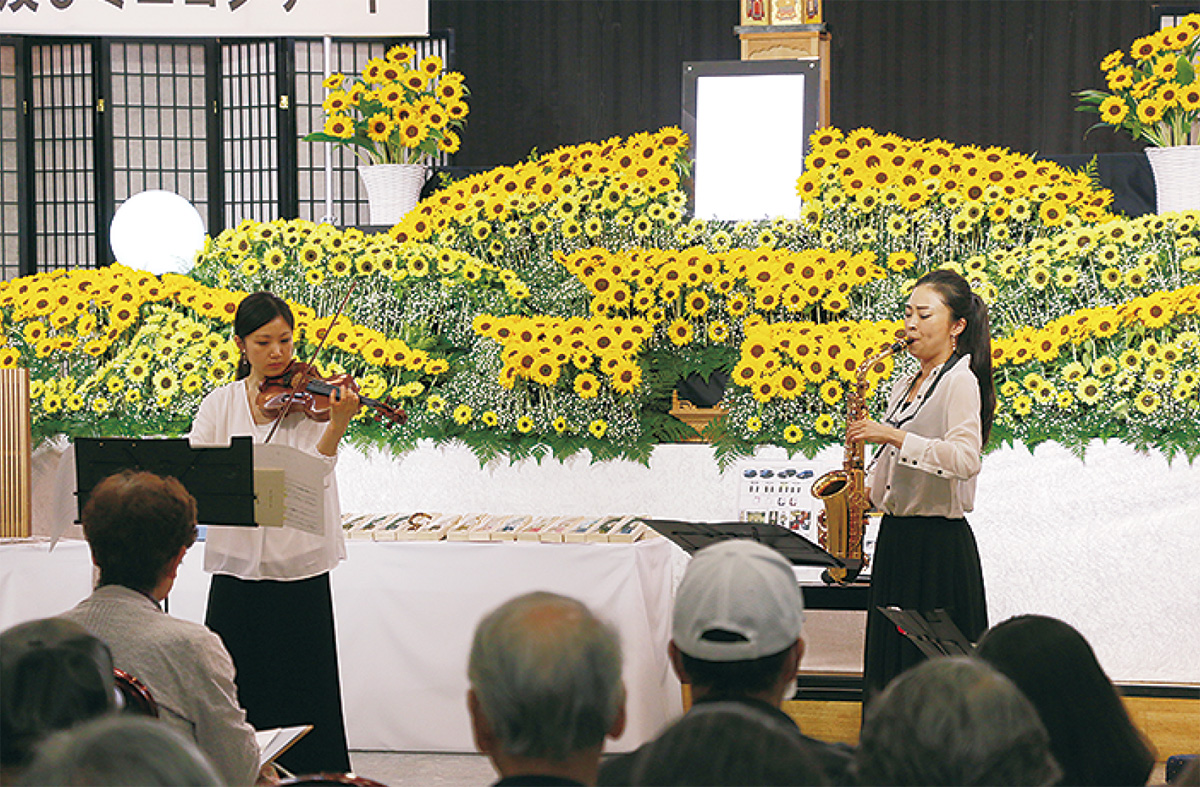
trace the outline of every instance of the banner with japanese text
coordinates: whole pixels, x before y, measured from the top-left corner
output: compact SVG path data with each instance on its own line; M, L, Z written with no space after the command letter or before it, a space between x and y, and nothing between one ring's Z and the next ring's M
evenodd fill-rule
M428 0L0 0L0 34L94 35L103 36L325 36L422 36L428 34Z

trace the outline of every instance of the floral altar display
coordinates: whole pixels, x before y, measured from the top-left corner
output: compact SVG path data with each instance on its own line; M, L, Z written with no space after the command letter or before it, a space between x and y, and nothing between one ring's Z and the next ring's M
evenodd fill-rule
M245 293L266 288L289 300L297 318L297 353L304 357L330 328L330 315L350 285L358 284L344 316L332 327L322 371L352 371L367 396L394 400L410 412L407 424L386 431L363 416L349 435L356 444L403 452L422 440L462 442L482 461L586 453L596 460L622 458L645 462L656 444L683 438L691 429L669 414L672 390L688 374L728 373L723 415L704 430L722 467L766 444L809 455L842 442L845 393L856 365L894 335L906 294L919 275L938 266L960 271L990 306L999 407L991 445L1056 441L1081 454L1090 441L1113 439L1192 459L1200 452L1200 214L1194 211L1122 220L1106 210L1111 198L1087 176L1007 150L909 140L868 130L819 129L797 186L805 205L797 219L736 223L684 219L680 180L688 141L676 128L569 147L452 183L423 201L387 234L370 235L302 221L245 222L210 239L191 274L156 277L121 267L43 273L0 284L0 365L31 369L36 440L57 434L156 435L185 433L203 392L231 378L237 354L230 337L234 310ZM873 370L870 406L881 383L911 362L903 357Z
M371 58L358 78L351 79L342 74L333 74L323 82L329 92L322 105L328 116L322 131L304 136L305 141L324 142L350 147L365 163L358 168L368 194L372 224L392 225L416 205L429 171L428 167L438 153L455 153L461 145L458 133L470 111L465 99L469 93L460 72L444 72L442 60L433 54L416 63L414 49L409 46L394 46L381 58Z
M1189 14L1180 24L1143 37L1133 42L1128 53L1131 63L1127 62L1125 50L1114 51L1101 61L1109 92L1088 89L1080 92L1080 111L1098 112L1101 121L1092 128L1108 125L1125 131L1136 140L1144 140L1148 145L1145 151L1154 173L1157 191L1159 213L1200 208L1200 78L1200 14Z

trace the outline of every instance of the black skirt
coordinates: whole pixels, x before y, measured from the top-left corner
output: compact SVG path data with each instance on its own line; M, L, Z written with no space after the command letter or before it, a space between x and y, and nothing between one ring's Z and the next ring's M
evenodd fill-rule
M891 606L923 612L944 608L969 641L976 642L987 627L987 613L981 565L975 540L967 520L938 517L900 517L884 515L872 563L865 647L863 695L865 707L895 676L924 659L919 649L896 630L895 626L876 607Z
M205 624L220 636L233 659L240 703L246 711L249 723L258 730L311 723L315 728L277 759L281 766L295 774L350 771L341 698L332 601L328 572L312 578L297 581L247 580L223 574L212 575Z

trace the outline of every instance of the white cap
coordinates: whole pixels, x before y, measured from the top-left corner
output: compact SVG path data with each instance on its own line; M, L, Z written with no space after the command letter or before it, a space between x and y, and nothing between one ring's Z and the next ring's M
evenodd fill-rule
M697 552L687 568L676 595L672 633L673 642L685 655L706 661L721 662L752 660L779 653L793 644L800 637L803 619L803 601L800 588L790 563L775 550L753 541L734 539L711 545ZM712 632L725 632L714 637Z

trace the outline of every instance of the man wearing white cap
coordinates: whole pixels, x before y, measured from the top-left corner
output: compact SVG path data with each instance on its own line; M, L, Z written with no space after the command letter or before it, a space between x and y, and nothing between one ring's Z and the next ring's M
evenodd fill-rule
M806 738L779 706L792 695L804 645L801 635L804 611L802 595L791 565L777 552L757 542L731 539L699 550L689 565L676 594L671 641L668 648L672 664L681 682L690 684L694 706L716 701L745 703L786 723L811 749L834 784L844 781L852 749ZM601 766L599 785L630 784L636 758L643 750L609 760Z

